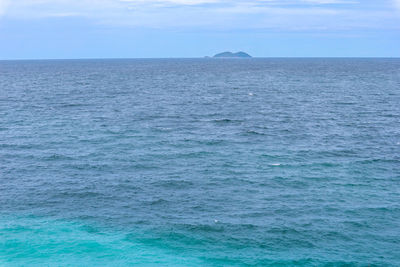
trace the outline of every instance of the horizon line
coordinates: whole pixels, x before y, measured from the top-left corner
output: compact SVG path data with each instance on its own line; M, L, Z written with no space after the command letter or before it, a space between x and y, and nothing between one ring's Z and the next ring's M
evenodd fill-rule
M233 57L222 57L205 56L201 57L98 57L66 58L18 58L0 59L0 61L37 61L46 60L50 61L63 60L127 60L164 59L210 59L214 60L229 59L237 60L237 59L241 60L258 59L400 59L400 56L337 56L273 56L261 57L253 56L249 58Z

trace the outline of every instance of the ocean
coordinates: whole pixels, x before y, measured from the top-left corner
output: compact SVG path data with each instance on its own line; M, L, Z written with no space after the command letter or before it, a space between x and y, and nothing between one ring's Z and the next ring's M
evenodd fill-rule
M133 59L0 61L0 266L339 266L400 266L400 59L327 59L321 58L255 59Z

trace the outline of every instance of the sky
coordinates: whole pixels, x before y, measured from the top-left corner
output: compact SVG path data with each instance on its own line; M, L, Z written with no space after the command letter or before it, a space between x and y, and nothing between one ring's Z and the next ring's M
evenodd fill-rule
M400 57L400 0L0 0L0 59L52 59L75 58L157 58L210 56L223 51L244 51L256 57Z

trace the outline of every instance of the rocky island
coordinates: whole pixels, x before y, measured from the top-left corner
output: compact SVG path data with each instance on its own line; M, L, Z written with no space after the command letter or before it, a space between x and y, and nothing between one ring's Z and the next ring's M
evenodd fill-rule
M252 57L248 54L244 52L241 51L236 53L229 52L225 52L217 54L212 57L216 58L250 58Z

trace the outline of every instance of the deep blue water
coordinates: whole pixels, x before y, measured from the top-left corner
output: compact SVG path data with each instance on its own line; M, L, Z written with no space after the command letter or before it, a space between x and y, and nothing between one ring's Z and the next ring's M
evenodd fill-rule
M71 60L49 61L0 61L0 266L121 266L137 264L148 266L249 266L400 266L400 59L166 59L162 60Z

